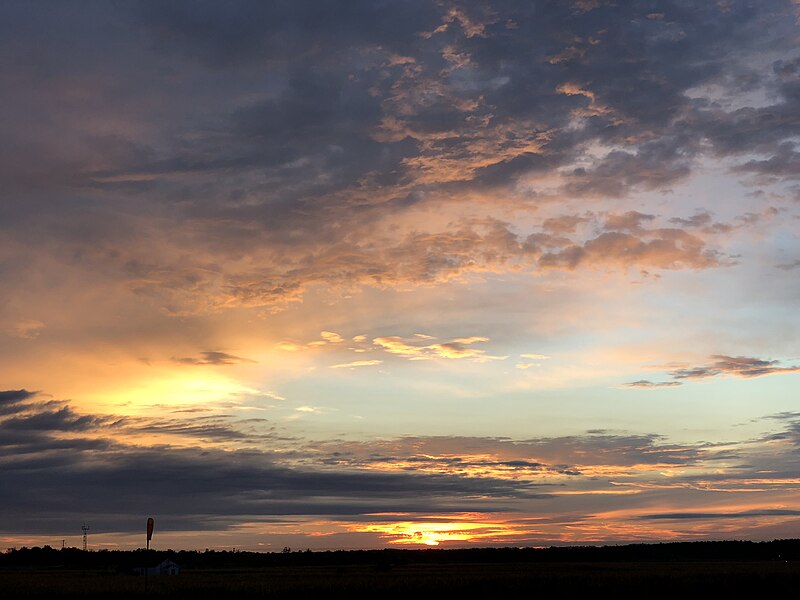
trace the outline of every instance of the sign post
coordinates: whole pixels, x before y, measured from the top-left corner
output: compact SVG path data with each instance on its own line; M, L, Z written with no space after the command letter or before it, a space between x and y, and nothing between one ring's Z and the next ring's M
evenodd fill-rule
M154 528L154 520L151 516L147 520L147 528L146 549L149 550Z
M154 520L152 517L148 517L146 525L146 551L147 549L146 558L148 553L149 555L150 544L154 528ZM148 585L148 581L149 565L148 567L149 561L146 559L144 564L145 574L145 595L147 592Z

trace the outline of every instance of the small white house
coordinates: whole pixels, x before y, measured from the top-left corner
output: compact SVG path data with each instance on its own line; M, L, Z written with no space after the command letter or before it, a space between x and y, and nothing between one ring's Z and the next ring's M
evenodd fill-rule
M180 568L178 564L171 560L167 559L154 567L139 567L134 569L134 573L141 575L178 575L180 572Z
M166 559L156 567L158 574L165 575L176 575L180 573L180 568L178 564L168 559Z

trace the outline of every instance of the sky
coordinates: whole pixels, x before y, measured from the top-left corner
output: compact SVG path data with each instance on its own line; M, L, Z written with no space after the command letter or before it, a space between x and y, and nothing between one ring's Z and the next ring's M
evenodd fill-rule
M154 548L278 550L403 547L528 546L716 539L764 539L800 537L800 162L800 3L796 0L342 0L73 2L8 0L0 4L0 436L0 547L81 545L81 524L90 525L90 549L143 547L146 517L155 517Z

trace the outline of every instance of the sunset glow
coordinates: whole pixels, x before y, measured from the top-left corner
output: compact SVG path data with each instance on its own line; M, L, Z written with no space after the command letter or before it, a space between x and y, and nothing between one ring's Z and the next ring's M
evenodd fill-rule
M467 542L472 543L481 542L498 543L515 534L511 527L504 524L482 521L478 515L478 522L461 521L445 522L438 521L420 522L400 522L361 526L356 531L362 532L377 533L390 544L418 546L437 546L445 542Z

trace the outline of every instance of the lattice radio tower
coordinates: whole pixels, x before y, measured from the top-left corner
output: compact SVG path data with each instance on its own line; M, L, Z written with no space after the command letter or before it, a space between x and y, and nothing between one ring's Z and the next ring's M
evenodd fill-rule
M88 533L90 529L89 525L85 524L83 524L81 528L83 532L83 550L86 551L88 550Z

